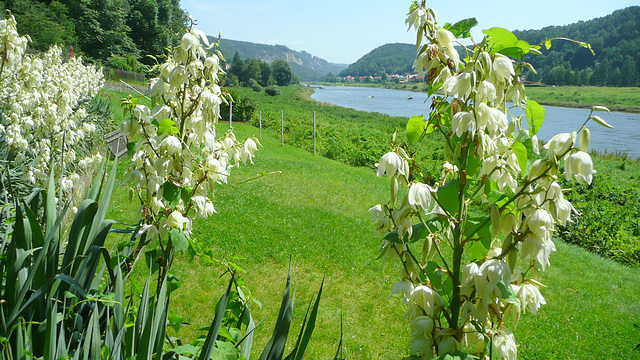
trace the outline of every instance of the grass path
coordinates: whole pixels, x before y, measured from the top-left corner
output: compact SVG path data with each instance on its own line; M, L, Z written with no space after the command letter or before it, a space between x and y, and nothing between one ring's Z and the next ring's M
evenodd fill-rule
M375 238L367 208L387 199L388 185L386 179L376 178L372 169L351 167L289 146L281 147L276 135L265 131L262 140L264 147L257 152L256 164L233 169L234 180L217 190L215 203L218 214L206 220L197 220L194 225L194 239L211 247L219 258L244 257L235 261L247 270L245 277L254 295L264 306L253 314L259 319L268 318L257 332L256 349L266 342L274 322L284 286L289 258L293 258L293 282L297 289L293 332L300 328L299 322L313 293L317 290L324 276L326 283L318 323L307 358L312 359L332 358L339 339L341 313L344 319L345 356L350 359L399 359L408 352L408 324L402 320L404 309L397 299L388 300L389 291L399 272L398 267L384 260L376 260L379 239ZM626 359L640 356L633 348L640 342L640 332L633 326L640 323L640 269L628 268L569 245L557 242L558 252L551 257L552 266L541 278L548 287L542 291L548 303L535 315L524 315L515 332L521 359ZM182 337L193 338L201 327L208 326L213 314L215 303L223 291L225 279L220 279L221 268L205 264L197 259L190 261L183 256L176 261L175 274L185 282L173 297L173 310L192 324L179 332ZM115 199L111 217L121 220L134 217L134 210L126 198L126 191L122 186ZM259 133L256 128L236 123L236 133L239 139ZM244 184L237 183L259 173L282 171ZM221 123L219 132L227 128Z

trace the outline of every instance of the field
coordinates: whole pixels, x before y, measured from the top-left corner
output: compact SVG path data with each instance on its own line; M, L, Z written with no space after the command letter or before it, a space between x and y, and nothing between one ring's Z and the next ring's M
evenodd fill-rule
M387 179L376 178L371 165L355 167L325 158L291 145L308 148L309 142L295 143L296 134L285 136L285 145L281 147L279 127L264 128L261 140L264 146L257 153L256 164L233 169L234 180L217 190L215 204L218 214L205 221L196 220L194 239L210 247L219 259L230 259L246 269L245 278L254 295L264 305L254 313L258 319L267 318L257 333L257 348L266 342L275 320L290 258L293 264L293 282L297 289L294 333L312 295L325 278L325 287L319 321L308 359L332 358L340 337L340 318L344 320L344 356L350 359L398 359L408 353L408 324L402 320L404 309L398 299L389 299L390 286L397 280L398 266L386 260L376 260L379 241L375 236L367 209L386 199L388 191ZM640 271L600 257L575 246L556 241L558 252L551 257L552 266L542 277L547 288L541 290L548 303L535 315L528 314L523 317L515 331L521 359L609 359L634 358L634 346L640 342L640 293ZM222 293L225 279L220 277L223 268L181 255L173 271L184 282L172 299L175 311L191 324L180 330L180 337L195 338L199 328L209 325L217 299ZM286 105L285 112L293 113L296 106L302 106L301 114L308 114L306 107L314 106L320 118L328 118L331 112L334 119L369 119L368 126L374 126L375 121L390 122L388 117L347 111L340 108L308 104L301 95L292 100L298 89L284 89L283 96L274 98L256 98L264 115ZM113 201L110 217L127 222L136 218L135 209L129 202L126 190L122 185ZM599 158L595 161L608 166L597 167L605 179L608 170L622 171L622 176L637 176L637 166L627 159L625 169L620 169L620 159ZM258 128L247 124L234 124L238 138L259 134ZM279 172L243 183L261 172ZM218 132L226 131L228 124L218 125Z
M590 107L594 105L604 105L608 107L613 111L633 112L640 113L640 88L584 87L527 87L527 94L529 98L537 101L542 104L547 105L567 107Z

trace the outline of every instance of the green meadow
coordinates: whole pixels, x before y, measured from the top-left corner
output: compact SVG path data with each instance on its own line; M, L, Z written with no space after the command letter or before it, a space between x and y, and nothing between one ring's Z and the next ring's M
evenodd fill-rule
M386 259L376 259L380 239L376 237L368 210L373 205L387 201L389 186L387 178L376 178L373 166L356 166L327 158L327 151L320 151L321 156L314 156L308 137L285 133L285 144L281 147L279 127L265 119L267 125L260 138L263 146L256 154L255 165L248 164L232 169L232 180L216 189L214 204L218 214L206 220L198 219L194 222L193 239L212 251L217 259L231 261L245 269L243 276L252 294L262 305L253 307L255 319L266 319L257 330L255 343L258 349L267 342L276 319L289 263L291 259L296 298L293 330L295 334L308 304L324 279L325 285L318 322L307 355L309 359L333 358L343 329L343 355L349 359L398 359L408 354L409 324L403 319L404 309L399 299L389 297L390 289L399 276L399 266ZM558 251L551 256L551 267L541 276L546 288L541 290L548 303L536 315L524 314L515 329L521 359L625 359L639 356L633 349L640 341L640 270L596 255L576 246L555 240ZM172 309L188 323L179 330L180 337L194 339L201 328L209 325L227 280L223 266L181 254L172 269L183 285L172 295ZM253 96L264 116L286 105L291 113L299 106L302 115L312 106L319 118L345 120L345 137L362 130L362 138L374 139L361 129L376 127L382 133L397 127L401 136L401 120L313 103L294 88L284 88L282 97L269 98L257 93ZM135 222L137 206L129 200L127 187L118 185L108 217L125 222ZM251 124L233 123L238 139L259 135L259 129ZM439 159L437 143L426 143L423 158L434 162ZM615 158L596 175L606 177L608 169L621 171ZM626 169L636 176L640 171L632 160L626 160ZM127 161L122 161L118 176L122 182ZM326 125L340 137L340 126L332 123ZM220 123L217 132L227 131L229 123ZM388 143L389 133L384 139L370 140L376 144ZM344 150L356 152L360 143L355 142L353 147ZM367 119L361 128L354 119ZM119 94L109 93L114 105ZM379 156L375 149L366 158ZM308 124L310 118L298 119Z

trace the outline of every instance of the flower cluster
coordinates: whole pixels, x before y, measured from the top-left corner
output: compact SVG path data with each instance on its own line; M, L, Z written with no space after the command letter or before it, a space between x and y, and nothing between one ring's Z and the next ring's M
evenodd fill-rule
M536 52L537 47L528 45L512 36L498 36L503 29L485 32L486 37L462 58L453 46L457 38L465 33L464 24L473 25L471 20L443 28L437 26L435 12L423 4L413 6L406 22L418 31L419 54L415 66L427 72L430 88L441 93L434 101L433 111L423 126L410 126L407 131L420 131L407 137L417 139L431 131L439 131L445 139L446 162L442 167L442 177L437 181L425 179L405 144L382 156L378 165L377 176L386 175L391 181L391 199L385 204L378 204L370 209L379 234L384 237L380 252L398 259L402 265L401 275L391 292L400 296L408 307L407 316L411 323L412 354L422 359L430 359L459 351L485 358L492 352L494 359L517 359L517 348L514 336L505 323L508 314L517 322L520 314L528 311L535 314L546 302L539 289L539 274L550 265L549 255L556 250L552 237L556 224L565 225L576 211L564 195L558 180L562 174L569 180L591 183L595 171L588 152L589 130L584 126L575 133L560 134L554 137L540 150L536 133L543 121L544 109L526 98L519 74L527 64L513 60L505 53L519 61L526 52ZM518 107L525 108L526 117L513 115ZM515 55L512 50L516 43L523 50ZM514 44L503 42L513 38ZM602 120L591 115L589 119Z
M160 238L160 246L170 246L182 251L187 249L192 225L192 216L208 217L216 211L210 198L216 184L226 183L231 167L247 161L252 162L259 143L256 138L248 138L241 142L237 140L231 129L217 138L215 126L219 117L220 104L225 101L222 90L218 84L219 75L222 71L219 55L207 52L202 44L209 46L208 39L201 31L191 28L183 34L179 46L173 49L164 63L158 66L160 77L151 80L151 107L140 104L134 97L124 101L131 116L123 124L123 131L130 136L132 156L127 176L134 196L141 202L144 225L140 233L146 233L147 240Z
M93 98L103 86L103 74L93 66L84 66L80 57L63 58L61 49L55 45L42 55L25 55L28 37L17 35L15 18L11 17L0 21L0 96L3 100L5 109L0 125L0 135L7 148L7 160L17 165L31 183L42 185L53 169L57 182L61 184L64 191L70 190L80 177L76 172L65 173L68 164L78 164L82 167L88 167L91 163L102 161L99 153L80 160L75 148L78 144L97 128L87 115L87 111L80 105L86 100Z

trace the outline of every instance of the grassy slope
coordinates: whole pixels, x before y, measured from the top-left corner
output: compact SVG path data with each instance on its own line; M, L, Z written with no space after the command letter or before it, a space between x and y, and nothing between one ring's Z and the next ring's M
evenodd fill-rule
M281 147L277 134L265 131L262 141L265 147L259 151L255 166L245 166L234 170L235 181L217 190L215 203L219 214L205 221L198 219L194 225L195 239L212 247L220 259L241 255L246 259L237 261L247 270L246 279L254 294L265 306L254 314L259 319L268 318L257 333L256 349L266 342L274 322L284 284L289 256L293 258L297 303L293 330L298 331L300 319L312 294L326 276L326 285L319 320L308 358L331 358L339 339L340 313L344 315L345 337L345 356L352 359L399 358L407 352L408 326L402 319L403 308L397 300L387 301L390 288L398 272L398 267L383 260L375 260L378 243L369 220L367 208L387 198L388 182L375 177L371 170L352 167L322 158L289 146ZM542 290L548 302L536 315L524 315L515 333L520 347L519 351L521 359L608 359L631 358L635 355L632 349L640 340L640 333L633 325L640 322L640 300L637 290L640 286L640 270L627 268L569 245L558 243L558 253L551 257L552 266L542 277L548 288ZM222 269L180 257L174 271L185 282L172 299L174 310L192 324L180 331L181 336L194 337L197 329L210 323L216 300L223 290L223 280L218 279ZM120 186L111 214L115 219L126 220L134 218L135 210L128 201L125 188ZM282 175L272 175L244 184L236 183L262 171L282 171ZM259 133L258 129L242 124L236 124L238 138ZM227 128L221 123L219 132Z

